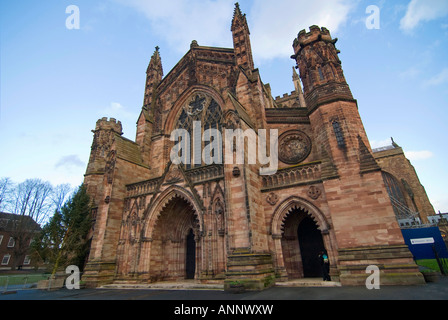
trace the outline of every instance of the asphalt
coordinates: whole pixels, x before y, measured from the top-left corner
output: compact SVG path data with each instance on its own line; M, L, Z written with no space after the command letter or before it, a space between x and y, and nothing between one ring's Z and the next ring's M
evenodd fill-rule
M206 287L200 287L189 285L181 285L176 287L168 285L150 288L140 287L128 288L122 287L69 290L64 288L57 290L43 290L33 289L2 292L0 296L0 300L20 301L25 300L34 300L67 301L78 300L82 301L91 300L113 300L118 301L143 300L200 301L234 301L238 300L245 301L258 301L262 300L281 301L288 301L301 300L308 301L315 300L319 301L324 300L448 300L448 277L442 277L436 282L415 286L382 286L378 289L368 289L362 286L357 287L330 285L332 286L275 286L262 291L237 293L226 292L216 286Z
M82 316L90 319L119 318L128 318L142 316L166 320L171 319L224 319L241 318L245 320L254 319L288 319L294 316L299 318L303 316L340 315L347 319L357 319L368 316L391 316L390 312L408 318L414 318L417 314L428 314L445 310L447 304L442 300L448 300L448 277L444 277L437 282L416 286L382 286L378 289L368 289L364 287L348 287L335 284L295 286L277 286L256 292L231 293L218 288L193 288L193 284L183 285L160 284L158 288L136 287L132 288L106 288L69 290L65 288L53 291L33 289L7 291L0 294L0 305L6 310L13 310L22 317L34 317L39 312L57 320L69 316Z

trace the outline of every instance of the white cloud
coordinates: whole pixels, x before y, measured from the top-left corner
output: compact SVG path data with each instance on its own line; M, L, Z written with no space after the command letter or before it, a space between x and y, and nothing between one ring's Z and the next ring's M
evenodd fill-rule
M430 158L434 156L434 155L431 151L425 150L421 150L423 151L406 151L405 154L407 158L411 161L425 160Z
M168 1L150 0L117 0L118 2L131 7L142 13L149 19L152 31L159 36L164 38L170 44L171 48L179 52L184 52L189 49L190 44L192 40L197 40L199 45L211 46L215 45L218 46L231 45L232 41L230 30L230 25L233 13L234 0L172 0Z
M392 143L390 138L386 138L388 139L380 140L374 140L370 141L370 144L372 149L388 146L392 145Z
M117 102L111 102L109 106L105 108L100 111L102 117L106 116L107 117L115 118L116 120L127 119L131 119L131 117L134 121L135 115L135 113L129 112L126 107L125 107L121 104Z
M448 212L448 198L446 194L438 194L432 197L431 197L430 201L434 208L436 212L440 211L443 213L444 213Z
M415 66L411 66L411 67L402 72L398 74L398 77L401 79L409 80L410 79L414 79L422 73L421 69Z
M348 0L338 0L330 1L320 0L310 1L284 0L282 1L255 1L250 13L249 27L251 31L251 42L254 55L260 59L269 59L277 57L288 57L293 53L292 44L298 33L303 29L308 31L309 26L314 25L321 27L326 27L333 35L347 20L349 14L358 1Z
M448 0L412 0L409 4L405 15L400 22L400 29L407 31L411 31L420 24L420 22L433 20L438 19L444 17L448 15Z
M55 164L55 168L64 167L80 167L84 168L86 164L82 161L78 155L72 154L73 155L69 155L61 157L57 163Z
M256 0L250 8L247 2L242 2L240 6L241 12L246 13L251 35L252 51L255 59L269 59L277 57L288 57L293 54L292 43L300 30L307 29L312 25L324 26L334 33L347 20L349 12L353 9L358 0L336 0L332 1L322 0L309 1L299 0L281 0L277 1L265 0ZM235 0L172 0L168 1L144 0L114 0L125 5L130 6L143 14L149 19L152 31L167 41L173 49L182 53L188 50L192 40L197 40L199 45L229 47L233 46L230 30Z
M423 82L423 86L426 87L436 86L444 83L448 82L448 68L444 68L440 73L429 79Z

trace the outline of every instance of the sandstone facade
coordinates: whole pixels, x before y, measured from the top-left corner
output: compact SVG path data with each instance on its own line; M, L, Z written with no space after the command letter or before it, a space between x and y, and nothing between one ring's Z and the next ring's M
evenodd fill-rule
M94 201L95 223L89 260L83 279L91 286L117 281L148 282L167 280L195 279L202 281L223 281L227 287L237 282L250 289L262 289L280 280L320 276L320 270L316 262L317 251L327 250L331 263L330 276L344 284L365 284L367 266L373 264L380 268L382 284L423 283L423 278L404 243L390 197L383 178L382 168L396 168L388 158L372 152L358 110L358 106L344 77L335 42L327 29L312 26L309 32L301 31L292 45L299 72L293 71L294 92L273 99L269 85L262 82L259 70L255 68L252 56L249 30L245 16L236 5L231 27L234 48L219 48L200 46L193 40L190 49L172 70L164 77L159 49L155 50L148 67L144 102L137 123L136 141L124 138L120 122L104 118L97 121L85 182ZM278 169L274 174L260 175L261 164L229 162L208 164L200 156L198 164L174 164L169 156L176 142L170 140L171 133L180 127L201 138L207 129L278 130ZM403 175L414 193L415 211L430 215L431 207L415 173L404 156L390 158L393 162L409 166L399 172L391 169L387 173ZM190 147L192 160L208 145L203 141ZM201 121L200 131L194 131L194 121ZM247 145L243 152L246 158L252 155ZM222 141L224 150L228 141Z

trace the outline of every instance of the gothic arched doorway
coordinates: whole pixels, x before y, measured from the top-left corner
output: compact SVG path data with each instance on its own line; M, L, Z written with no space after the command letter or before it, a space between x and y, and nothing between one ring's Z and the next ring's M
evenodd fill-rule
M186 268L185 266L186 272L186 279L194 279L196 262L195 263L196 255L196 243L194 234L193 229L190 229L190 231L187 236L186 243Z
M188 201L177 195L166 203L154 225L147 227L153 228L151 246L149 257L150 261L149 267L150 281L194 279L197 273L197 259L199 259L197 252L200 252L200 241L196 241L199 231L199 223L193 207Z
M293 279L308 277L320 277L322 273L318 258L319 252L325 250L324 243L321 232L315 222L307 212L303 209L293 208L284 220L284 232L281 241L284 263L288 278Z
M303 273L304 277L321 277L322 275L321 266L318 259L319 252L326 250L325 249L321 233L318 229L316 223L307 215L299 224L297 231L298 236L298 240L302 261Z

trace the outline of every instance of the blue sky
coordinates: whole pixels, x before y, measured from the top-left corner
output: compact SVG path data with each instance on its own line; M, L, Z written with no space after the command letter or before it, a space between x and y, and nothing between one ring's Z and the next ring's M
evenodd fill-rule
M201 45L232 47L230 26L235 0L173 0L169 1L119 0L41 0L5 0L0 3L1 36L0 177L11 177L16 183L31 178L41 178L54 184L67 183L77 186L82 182L88 159L96 120L104 116L116 118L123 123L124 136L134 140L136 120L142 105L146 68L155 46L159 46L165 75L188 50L193 38ZM339 40L337 44L345 75L355 98L372 147L390 144L390 136L402 147L414 166L436 211L448 212L447 182L448 62L448 0L433 0L365 1L361 0L305 1L298 0L252 1L240 0L241 10L247 14L255 63L264 83L270 83L274 97L292 91L292 41L299 31L314 24L327 27ZM76 4L80 13L80 29L66 29L66 7ZM379 29L366 28L366 8L373 4L379 8Z

